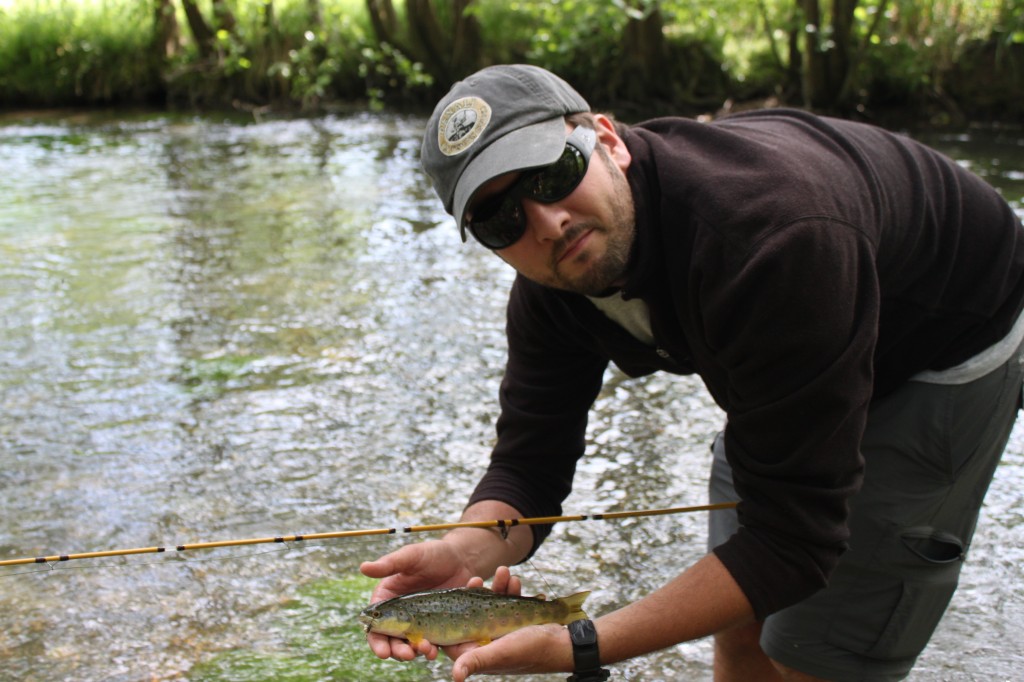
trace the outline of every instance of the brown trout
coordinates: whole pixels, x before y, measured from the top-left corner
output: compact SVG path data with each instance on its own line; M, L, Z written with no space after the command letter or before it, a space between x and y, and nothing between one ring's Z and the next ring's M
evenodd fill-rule
M500 594L484 588L450 588L411 593L372 604L361 612L359 619L367 631L406 639L415 646L424 639L435 645L443 646L472 641L482 645L510 632L529 625L549 623L567 624L587 617L581 607L590 592L583 592L548 601L543 596L525 597Z

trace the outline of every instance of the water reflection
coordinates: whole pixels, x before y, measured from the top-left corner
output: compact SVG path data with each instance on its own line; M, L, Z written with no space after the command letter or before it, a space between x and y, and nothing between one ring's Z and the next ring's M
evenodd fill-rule
M421 119L363 115L254 124L187 118L21 120L0 125L0 319L4 328L0 351L0 558L451 520L479 474L493 430L495 386L503 359L503 311L510 272L482 249L462 246L417 167ZM266 679L275 666L310 671L305 679L358 679L345 656L361 646L328 584L354 576L356 564L406 540L369 540L141 558L58 565L52 571L0 574L0 663L5 675L24 680ZM634 382L611 370L590 425L591 455L580 464L578 486L565 509L582 512L699 503L706 498L707 447L721 419L695 380L657 376ZM1021 666L1020 585L1024 443L1019 429L989 498L961 592L914 679L924 680L1008 677ZM557 593L592 588L588 607L597 614L643 595L702 553L705 517L689 516L561 526L525 573L529 590ZM930 140L988 177L1022 210L1022 138L974 135ZM701 641L616 667L621 680L709 679L710 647ZM444 679L445 665L375 668L375 679ZM974 652L950 661L945 650Z

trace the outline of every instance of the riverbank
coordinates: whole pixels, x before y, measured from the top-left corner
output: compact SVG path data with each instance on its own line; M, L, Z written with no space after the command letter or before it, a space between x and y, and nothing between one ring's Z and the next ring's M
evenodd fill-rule
M623 2L552 3L539 1L457 0L449 4L407 0L214 0L209 5L188 0L40 0L30 3L0 0L0 110L40 107L147 107L186 112L242 111L254 118L325 114L356 109L402 111L428 109L455 80L489 63L528 62L551 69L573 84L597 108L616 112L624 121L671 113L697 117L729 109L729 102L770 102L875 122L923 122L938 126L962 126L971 121L1012 123L1024 119L1024 17L1019 0L949 5L943 2L905 3L865 0L846 22L825 13L813 21L804 15L819 2L735 2L711 12L689 2L646 0L636 7Z

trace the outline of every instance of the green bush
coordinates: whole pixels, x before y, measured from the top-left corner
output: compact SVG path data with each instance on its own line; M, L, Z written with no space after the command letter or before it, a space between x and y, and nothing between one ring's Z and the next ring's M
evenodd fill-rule
M32 3L15 3L0 12L0 102L10 105L99 104L145 100L160 91L156 65L148 56L153 20L142 3L129 0L109 0L105 2L64 2L60 0L38 0Z
M434 13L420 26L410 26L403 0L379 1L395 9L383 40L377 36L365 0L224 0L232 17L214 17L213 0L198 0L212 39L197 45L180 0L172 0L180 36L169 55L157 50L156 0L0 0L0 106L79 105L165 102L192 106L258 108L269 106L310 110L338 104L429 107L454 79L489 63L528 62L549 68L576 85L596 107L613 109L629 117L652 113L715 111L728 99L757 99L774 95L784 104L803 104L800 50L806 50L805 19L793 0L525 0L473 0L466 5L479 30L455 35L454 0L420 5ZM1024 42L1024 0L861 0L856 9L850 36L853 69L814 86L837 110L870 107L962 106L982 102L987 111L1018 111L1011 98L1019 97L1020 49ZM822 54L835 47L830 3L818 0L823 13L819 45ZM997 90L979 97L971 72ZM843 92L826 92L838 81L849 84Z

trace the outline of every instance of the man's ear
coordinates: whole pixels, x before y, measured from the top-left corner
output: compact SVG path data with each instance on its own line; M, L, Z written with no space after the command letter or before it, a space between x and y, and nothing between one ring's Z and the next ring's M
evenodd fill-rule
M631 162L631 155L623 140L616 131L613 121L607 116L603 114L594 114L598 143L604 145L610 157L624 174Z

